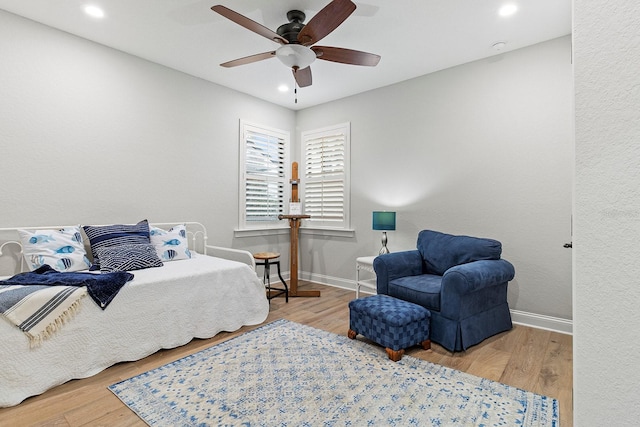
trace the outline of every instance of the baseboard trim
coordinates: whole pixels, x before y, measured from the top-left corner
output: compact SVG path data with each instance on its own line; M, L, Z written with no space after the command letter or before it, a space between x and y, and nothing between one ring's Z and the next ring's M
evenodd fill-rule
M312 273L304 272L300 272L300 279L343 289L352 290L355 292L355 280L349 280L335 277Z
M516 310L510 310L513 323L516 324L565 334L572 335L573 324L571 320ZM355 298L355 280L350 280L329 276L305 272L300 272L300 279L325 285L354 291ZM360 292L366 294L372 294L371 290L362 286Z
M511 314L513 323L545 330L547 330L564 334L572 335L572 320L543 315L511 309Z

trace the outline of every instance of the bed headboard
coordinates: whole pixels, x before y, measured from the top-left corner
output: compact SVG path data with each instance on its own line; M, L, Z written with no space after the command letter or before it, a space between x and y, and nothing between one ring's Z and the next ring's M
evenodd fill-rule
M229 259L242 262L255 269L255 263L250 253L245 251L235 249L212 246L207 245L208 238L206 229L203 224L196 222L170 222L166 223L151 223L151 225L164 229L169 229L175 225L186 224L188 243L190 250L203 254ZM50 226L28 227L0 228L0 276L10 276L28 270L23 255L23 249L18 231L20 229L24 229L32 231L41 230L55 230L64 228L68 226ZM89 240L80 226L87 255L91 258L91 251L89 245Z

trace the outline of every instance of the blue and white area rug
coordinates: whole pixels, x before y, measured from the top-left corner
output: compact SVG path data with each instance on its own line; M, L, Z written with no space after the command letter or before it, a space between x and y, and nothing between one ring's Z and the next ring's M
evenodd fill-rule
M148 424L154 426L459 426L558 426L558 402L554 399L464 373L405 355L398 363L389 360L383 348L377 346L285 320L279 320L217 345L109 387L121 400Z

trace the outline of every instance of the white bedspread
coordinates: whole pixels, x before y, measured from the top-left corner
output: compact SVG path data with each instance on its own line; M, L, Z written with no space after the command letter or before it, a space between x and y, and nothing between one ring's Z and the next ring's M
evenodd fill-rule
M103 311L89 299L83 299L79 312L54 335L36 348L30 348L28 337L19 329L5 320L0 320L0 406L12 406L31 396L72 379L89 377L118 362L139 360L163 348L172 348L185 344L194 338L209 338L222 331L234 331L243 326L262 323L268 315L269 307L263 284L247 264L197 254L193 259L168 262L162 267L133 271L134 279L125 285L107 309Z

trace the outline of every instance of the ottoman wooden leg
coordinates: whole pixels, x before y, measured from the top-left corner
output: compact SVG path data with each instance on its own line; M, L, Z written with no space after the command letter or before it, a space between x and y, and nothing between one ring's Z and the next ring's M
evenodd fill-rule
M390 359L395 362L399 361L402 357L404 353L404 349L397 350L393 350L387 347L385 350L389 358Z
M347 334L348 338L353 339L355 339L357 335L357 332L352 330L353 329L349 329Z
M431 340L426 340L421 343L422 347L424 350L428 350L431 349Z

